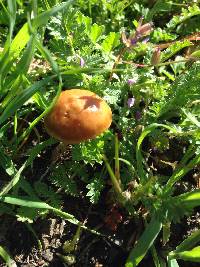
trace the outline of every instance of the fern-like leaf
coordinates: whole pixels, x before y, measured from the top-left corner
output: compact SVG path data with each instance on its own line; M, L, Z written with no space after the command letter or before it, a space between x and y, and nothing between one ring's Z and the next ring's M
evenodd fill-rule
M76 196L78 193L76 182L74 181L72 177L69 176L68 171L69 171L66 167L65 165L60 164L60 165L55 167L50 177L51 182L56 186L56 187L61 188L68 194L74 196Z
M161 53L161 62L163 62L175 55L175 54L184 48L190 46L191 44L192 43L188 40L183 40L185 41L178 41L169 46L166 50Z
M156 103L149 109L153 110L156 114L157 112L156 117L162 117L168 113L168 118L170 114L171 114L175 111L179 111L184 107L192 103L192 101L198 100L199 102L200 96L200 64L196 63L191 67L189 71L185 74L180 75L176 80L169 91L168 95L161 100L161 101Z
M169 29L173 29L177 27L176 26L180 24L194 16L200 15L200 7L197 5L193 5L191 6L187 9L184 9L183 7L181 14L173 17L167 25L167 26Z
M56 208L60 208L62 201L60 195L56 194L56 193L51 186L49 186L45 183L38 181L34 183L34 188L39 197L43 199L47 202L52 206Z
M101 192L104 187L104 183L102 179L98 178L95 178L85 187L90 190L88 191L87 196L90 197L90 202L94 204L98 202Z

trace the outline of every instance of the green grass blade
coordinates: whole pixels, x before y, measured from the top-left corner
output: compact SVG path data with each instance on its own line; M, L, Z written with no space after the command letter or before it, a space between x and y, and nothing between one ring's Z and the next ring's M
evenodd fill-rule
M62 89L62 79L59 68L56 62L52 57L50 53L47 48L43 47L43 45L38 41L36 41L38 49L39 49L43 56L50 64L53 70L58 78L59 82L57 91L55 96L48 107L31 123L30 122L29 126L18 139L18 143L20 143L31 131L35 126L50 110L53 107L57 100L59 96Z
M196 230L198 231L195 231L180 244L177 246L175 252L180 252L186 250L188 250L195 246L199 241L200 243L200 230Z
M0 197L6 194L17 184L21 177L22 171L23 171L25 167L23 164L22 167L18 170L19 171L15 170L15 174L14 174L12 179L0 192Z
M119 145L120 147L117 133L115 133L115 175L121 185L120 174L120 170L119 155Z
M9 157L5 155L5 153L2 147L0 145L0 164L4 170L5 170L7 174L11 176L14 175L14 174L16 170L13 163Z
M175 252L170 252L169 257L169 258L174 259L180 259L185 261L200 262L200 246L198 246L192 249L193 250L179 252L173 251Z
M16 263L14 261L5 249L1 246L0 247L0 255L7 265L9 267L17 267Z
M9 19L9 33L10 43L12 38L12 37L15 24L16 19L16 15L17 7L16 0L7 0L8 5Z
M197 119L196 116L195 116L190 112L187 110L183 108L182 109L182 110L185 115L190 122L195 125L200 129L200 123Z
M30 208L46 209L50 209L54 208L52 207L48 204L44 202L40 201L32 201L30 200L26 197L21 197L5 196L1 196L0 199L1 202L13 205L29 207Z
M37 145L37 146L30 150L28 159L25 162L18 171L14 165L14 164L10 158L5 156L4 152L0 147L0 164L11 177L12 175L12 178L10 182L0 191L0 196L2 196L8 193L19 181L22 176L22 171L23 173L24 169L31 165L33 161L38 155L38 154L48 146L49 146L55 143L56 141L53 139L51 138L47 140Z
M111 181L113 185L113 187L119 199L123 200L124 199L122 194L122 190L118 180L114 173L114 172L110 165L106 156L104 155L103 154L103 159L105 163L106 167L111 179Z
M162 258L158 255L157 251L154 245L152 245L151 250L150 248L152 256L155 267L166 267L166 265Z
M2 58L0 62L0 79L1 81L6 74L5 71L3 75L2 74L2 73L7 66L7 69L9 65L12 65L12 62L18 57L20 53L29 41L31 35L29 30L28 23L25 23L19 31L13 40L10 46L6 45L4 50L2 54ZM46 11L40 14L34 19L32 21L32 26L36 32L37 28L41 26L46 24L51 16L53 16L58 12L68 7L75 1L71 0L70 0L66 2L59 5L55 6L49 10Z
M49 210L53 212L62 218L65 219L71 223L77 225L81 225L81 229L82 228L98 235L100 235L99 233L94 230L91 230L85 226L71 214L65 212L61 210L55 208L46 203L41 201L37 201L29 200L28 198L24 197L2 196L0 198L0 202L1 202L13 205L22 206L30 208L41 209Z
M32 24L35 30L39 27L46 24L51 16L53 16L58 12L70 6L73 2L73 0L70 0L66 2L56 6L40 14L34 19L33 18ZM11 45L11 47L10 49L11 53L16 53L14 54L19 55L19 52L24 48L28 41L30 37L30 35L28 27L28 23L26 23L21 29L16 36Z
M200 206L200 189L197 189L191 192L185 193L175 197L173 197L173 199L182 205L183 205L188 208L192 209L196 207Z
M5 47L3 52L1 62L1 66L0 70L3 71L1 70L5 67L3 64L4 63L7 56L9 61L13 60L13 57L17 58L19 55L21 51L26 45L28 42L30 38L30 36L28 28L28 24L27 23L22 26L22 27L18 32L14 39L13 40L10 46L11 47ZM8 56L9 54L9 58Z
M16 69L14 73L11 74L18 76L16 75L27 73L33 57L35 48L35 36L31 36L27 46L20 60L17 65Z
M51 66L53 71L58 75L59 75L60 71L59 72L59 68L55 60L54 61L50 53L47 48L42 45L41 42L39 42L38 40L36 41L38 50L39 50L44 58L45 59L49 62Z
M54 105L58 98L62 89L62 81L60 77L59 82L58 89L54 98L51 103L47 108L47 109L42 112L35 120L30 123L28 128L24 131L22 135L18 138L17 143L20 143L32 130L39 121L48 114L48 113Z
M23 79L22 75L27 73L33 57L35 48L35 38L33 37L31 37L30 41L23 54L15 69L12 73L10 82L8 78L8 81L4 84L4 88L10 88L10 92L8 94L4 99L2 102L2 104L1 106L3 110L8 104L17 94L21 88L22 82L23 84Z
M142 143L146 136L153 131L158 127L161 127L171 131L171 132L176 133L177 133L177 130L172 127L168 125L153 123L144 129L144 130L141 134L138 140L136 148L136 152L137 168L138 174L141 180L141 182L146 182L146 173L143 167L143 159L141 151Z
M177 263L176 259L169 259L168 257L167 264L168 262L168 267L179 267L178 263Z
M174 172L172 176L169 179L165 187L165 191L166 193L170 192L171 189L173 185L185 175L196 166L199 164L200 164L200 154L197 154L187 165L183 166L182 166L175 171Z
M39 81L30 86L25 90L15 97L7 106L0 117L0 125L2 124L11 116L32 96L39 90L46 85L47 85L51 78L49 77L41 81Z
M73 2L74 4L74 0L69 0L66 2L64 2L55 6L48 10L38 15L34 21L33 19L33 26L37 28L38 27L42 25L48 24L47 23L50 17L55 15L57 13L63 10L64 9L68 8Z
M152 218L150 222L147 226L142 235L138 241L136 245L131 251L128 258L125 266L128 267L135 267L139 264L153 244L155 240L162 228L162 223L158 220L154 218Z
M34 237L37 242L38 246L38 248L41 252L42 248L42 243L34 229L30 223L25 222L25 224L28 230L32 233Z

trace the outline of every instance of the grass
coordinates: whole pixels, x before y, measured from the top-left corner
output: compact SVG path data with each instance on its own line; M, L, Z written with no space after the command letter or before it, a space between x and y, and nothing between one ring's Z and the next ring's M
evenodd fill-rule
M163 231L163 236L167 225L175 224L184 217L194 213L200 199L198 184L196 190L176 193L177 186L193 176L198 176L200 160L200 101L199 24L200 7L196 1L153 1L98 1L92 0L86 1L78 0L30 1L10 0L6 2L0 1L1 9L0 15L1 19L0 62L0 162L2 177L0 192L0 213L6 215L11 214L16 219L25 223L34 223L40 218L46 219L50 212L97 235L101 234L84 224L73 215L62 210L64 199L69 195L75 198L80 198L80 180L85 189L84 197L95 207L101 197L103 191L111 187L114 197L109 201L120 206L130 220L141 219L146 226L131 250L125 266L139 266L147 254L151 252L156 267L166 266L160 258L162 247L159 249L157 236ZM85 88L94 92L104 98L111 107L113 114L113 123L108 131L93 140L70 147L70 155L64 164L60 155L54 160L49 159L47 166L50 175L37 180L30 177L35 163L40 156L42 164L46 164L43 156L59 142L48 136L43 125L43 119L55 104L62 89ZM177 248L168 249L165 260L168 266L179 266L179 259L199 262L199 231L186 238ZM2 245L0 254L8 266L11 258ZM172 231L169 227L167 241Z

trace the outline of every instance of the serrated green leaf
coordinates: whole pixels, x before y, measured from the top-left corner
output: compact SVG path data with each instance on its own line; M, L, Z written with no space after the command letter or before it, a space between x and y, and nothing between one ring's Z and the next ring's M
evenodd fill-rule
M161 102L156 104L160 106L160 109L158 115L158 117L165 116L167 113L170 117L170 113L175 110L179 110L189 103L193 101L198 100L200 95L200 89L199 85L200 81L200 64L196 63L185 73L180 75L171 86L165 98L161 100Z
M171 41L176 39L177 37L177 35L173 33L173 34L169 32L164 29L160 28L156 28L152 33L151 36L152 40L157 43L161 41Z
M82 143L78 145L74 145L72 149L72 154L73 160L77 161L81 161L83 160L86 164L88 163L92 165L94 165L95 162L100 164L103 162L102 153L103 155L104 143L104 137L106 140L106 132L105 134L100 136L93 140L88 141L84 143Z
M80 11L77 16L77 22L80 24L84 23L83 24L85 25L87 33L88 35L90 32L90 31L92 23L92 19L90 17L83 15Z
M35 191L39 197L39 198L46 199L47 202L52 206L56 208L60 208L62 203L61 196L56 193L57 192L53 190L51 186L49 186L45 183L40 181L36 181L34 184L34 187Z
M111 53L112 50L120 44L120 37L119 33L111 32L109 34L104 40L101 46L103 51L108 54Z
M98 202L100 195L100 194L104 187L104 181L102 179L98 178L94 178L89 184L87 184L86 188L89 189L88 194L87 192L86 196L90 197L90 202L94 204L96 204Z
M169 46L165 51L161 52L161 62L163 62L167 60L173 56L178 52L184 48L192 45L192 44L189 40L185 39L187 40L179 41L178 41Z
M70 194L68 195L76 196L78 195L78 191L76 183L71 176L70 177L69 171L65 165L61 164L59 166L55 166L52 171L50 178L51 182L57 187L60 188L66 192L64 193Z
M92 42L95 43L97 42L102 35L102 34L104 31L104 26L100 26L96 24L93 24L90 30L90 32L89 36Z
M38 216L40 214L38 210L36 209L31 208L27 207L19 207L16 212L16 216L18 221L24 222L33 223L33 222Z
M183 8L181 14L173 16L173 17L167 25L167 26L169 29L173 29L178 25L189 19L194 16L200 15L200 7L196 4L190 6L186 9Z

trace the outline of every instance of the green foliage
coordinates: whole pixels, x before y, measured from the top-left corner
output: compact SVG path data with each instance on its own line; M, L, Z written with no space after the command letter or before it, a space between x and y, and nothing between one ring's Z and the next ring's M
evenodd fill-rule
M61 206L61 196L57 195L55 191L54 191L52 187L48 186L47 184L43 182L38 181L34 183L34 189L37 195L40 199L47 199L47 202L52 206L56 208L60 208Z
M167 25L168 28L173 29L177 27L177 25L178 25L184 22L194 16L200 15L200 10L199 6L194 4L194 5L188 7L188 9L184 9L183 7L181 14L177 15L178 16L173 16L173 17Z
M10 255L7 251L6 249L1 246L0 247L0 255L5 262L8 267L12 267L16 266L16 264L13 259L12 259Z
M98 202L101 192L104 187L104 183L102 179L100 178L94 178L91 182L87 184L86 188L89 189L89 190L86 196L88 196L90 198L90 202L94 204L96 204Z
M102 48L104 52L109 54L112 50L118 46L120 42L119 41L119 34L114 32L110 32L109 34L104 40L102 44Z
M100 136L93 140L88 141L84 143L82 143L78 145L73 146L72 151L72 157L74 161L81 161L83 160L85 164L90 163L88 164L94 165L95 162L101 164L102 164L103 161L102 154L103 153L106 141L110 139L111 134L108 132Z
M153 254L155 267L164 266L159 255L165 253L156 250L156 239L162 228L165 243L171 235L169 224L180 222L184 216L189 216L199 204L199 189L178 194L175 190L181 188L183 178L190 180L191 174L196 176L200 160L200 97L200 79L199 48L193 40L184 35L197 33L199 26L200 7L192 1L130 1L106 0L74 1L31 1L30 5L23 1L9 1L0 1L1 6L0 15L1 22L0 53L0 170L2 178L0 192L0 214L8 215L22 222L34 223L39 217L44 219L51 212L86 230L88 228L82 224L72 215L62 211L61 205L65 210L68 197L89 199L92 205L97 204L104 189L109 190L111 204L119 203L120 209L124 209L125 220L142 220L145 226L127 260L126 266L137 266L149 251ZM55 145L59 142L52 138L48 139L43 122L43 118L53 106L62 90L70 88L86 88L96 93L107 101L113 111L113 122L110 129L93 140L67 147L64 151L55 152ZM199 231L186 239L174 250L165 251L169 267L178 267L178 259L199 261ZM10 259L1 246L0 254L5 261ZM152 65L152 59L156 52L161 56L156 63ZM149 22L154 22L153 29Z
M192 249L192 250L180 252L171 252L170 257L173 258L177 259L181 259L185 261L200 262L200 246L198 246Z
M68 169L66 165L63 164L63 165L60 164L59 166L55 166L52 171L50 178L51 182L57 187L62 189L63 190L68 194L75 196L79 194L78 193L76 183L72 177L72 173L69 173L70 169Z
M191 42L187 40L183 40L185 41L178 41L169 46L163 53L162 51L161 58L161 62L163 62L167 60L173 56L182 49L191 45Z
M152 245L155 239L159 233L162 227L162 223L158 220L154 218L152 218L151 222L148 224L146 228L134 249L130 253L125 266L128 267L133 267L138 266L138 265L145 255L147 251Z
M16 212L16 216L18 221L24 222L33 223L33 221L37 219L39 215L41 215L39 211L36 209L28 207L19 207Z
M179 110L184 106L190 106L193 102L194 101L199 99L200 90L199 83L199 72L200 68L199 64L194 64L186 74L182 74L174 83L169 91L167 96L159 102L152 106L151 109L156 109L157 116L160 117L166 115L168 112L168 117L172 111L177 110L181 111ZM190 88L190 90L187 89Z
M156 28L153 32L151 37L153 42L155 42L155 43L163 41L164 43L164 41L168 41L175 40L177 37L177 35L169 32L167 30L159 28Z

